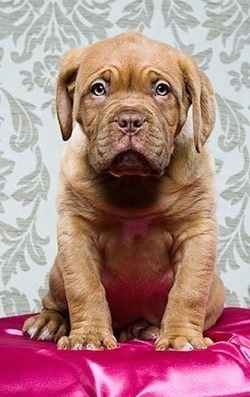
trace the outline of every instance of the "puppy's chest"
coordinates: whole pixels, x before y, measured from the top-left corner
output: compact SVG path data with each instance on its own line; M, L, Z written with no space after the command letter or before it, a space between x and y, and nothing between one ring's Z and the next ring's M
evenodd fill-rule
M147 218L131 220L129 219L122 222L121 225L121 233L120 237L121 243L125 248L129 249L133 248L134 245L138 244L139 239L140 240L144 240L148 238L150 233L150 226L152 219L151 217Z
M105 228L100 237L100 243L103 254L103 271L107 274L119 274L119 277L129 279L135 278L140 279L152 276L154 274L165 274L170 266L169 261L169 252L173 243L172 235L166 231L162 223L157 221L152 217L144 217L144 218L120 220L116 222L114 227L110 226Z

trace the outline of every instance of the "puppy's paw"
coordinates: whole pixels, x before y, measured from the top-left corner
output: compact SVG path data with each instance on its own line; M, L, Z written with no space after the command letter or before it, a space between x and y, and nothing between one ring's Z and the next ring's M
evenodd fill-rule
M128 340L137 339L147 341L155 341L159 336L160 331L158 327L151 324L145 321L141 320L142 321L137 321L130 324L125 328L121 330L121 331L118 338L119 342L123 342Z
M58 349L63 350L109 350L113 349L117 347L117 342L113 334L106 330L102 329L98 329L95 327L91 327L87 329L85 328L79 329L76 331L72 331L69 336L65 336L61 337L57 344Z
M179 336L173 337L167 333L161 333L159 337L157 339L155 343L155 350L160 350L158 351L172 349L180 351L190 351L196 349L204 349L213 344L213 342L210 338L206 337L205 336L204 338L202 334L192 335L194 334L189 335L187 334L184 336Z
M52 341L57 343L60 338L68 333L69 328L68 323L61 313L53 310L45 310L38 315L30 317L26 320L23 326L22 330L23 334L28 336L32 339Z

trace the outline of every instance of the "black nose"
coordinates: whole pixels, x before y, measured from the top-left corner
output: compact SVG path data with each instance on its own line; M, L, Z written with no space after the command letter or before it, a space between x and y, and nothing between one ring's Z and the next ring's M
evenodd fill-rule
M119 115L119 116L115 118L115 120L118 124L124 134L133 135L137 134L142 126L146 120L142 115L138 113L128 112L124 112Z

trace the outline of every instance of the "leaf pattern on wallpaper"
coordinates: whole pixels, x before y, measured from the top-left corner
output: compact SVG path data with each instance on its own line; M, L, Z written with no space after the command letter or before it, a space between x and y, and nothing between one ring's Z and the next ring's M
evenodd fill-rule
M30 215L25 218L20 217L16 218L16 226L0 222L0 235L3 242L8 248L0 257L1 270L2 274L2 279L5 285L9 282L12 275L17 273L19 267L24 271L28 271L30 268L29 264L30 260L39 265L46 265L46 258L42 246L49 244L49 237L42 238L37 231L37 215L41 201L47 199L47 195L49 188L49 174L42 160L40 150L37 146L35 150L36 162L35 170L21 178L17 184L18 188L11 196L17 201L21 201L24 206L30 205L32 208Z
M219 260L221 267L225 270L227 262L231 268L235 269L239 268L240 264L238 258L242 261L250 263L250 235L247 234L246 229L247 221L249 216L247 213L247 207L250 197L250 165L248 148L244 145L243 150L243 156L244 160L242 170L228 179L226 183L228 187L221 193L221 197L230 202L231 206L235 206L239 207L238 213L234 218L229 216L225 216L225 226L220 225L219 236Z
M244 115L242 111L243 107L242 105L226 98L222 98L219 94L216 94L216 99L219 113L218 117L219 117L224 134L220 136L218 141L220 146L223 151L232 151L237 147L241 148L244 144L246 135L246 127L249 127L250 123Z
M134 30L138 29L142 33L145 27L150 27L150 23L153 16L154 5L152 0L134 0L126 5L123 10L123 14L126 14L119 19L118 18L117 25L122 28L129 30Z
M45 94L51 94L51 96L55 94L55 84L57 72L61 61L61 57L52 55L48 55L41 61L43 62L37 61L33 64L33 69L32 73L23 69L20 73L20 75L24 76L23 85L26 86L28 91L31 91L36 85L43 89Z
M240 302L237 295L234 291L230 291L227 287L226 290L226 300L229 302L234 302L235 306L240 306Z
M227 184L229 187L223 191L221 195L225 200L230 202L232 206L238 205L239 207L238 214L233 218L226 215L225 220L226 226L220 226L219 241L220 242L219 257L220 264L225 267L227 261L233 269L234 268L239 266L235 254L237 252L241 260L250 264L250 235L247 234L245 226L248 220L247 209L247 205L250 198L250 171L249 152L245 145L243 149L243 156L244 160L242 169L239 173L232 176L227 180Z
M44 285L43 285L39 287L37 293L38 291L38 299L34 299L34 302L36 309L37 312L41 310L42 304L42 299L48 290L48 283L49 275L47 274L45 278L45 280Z
M247 306L250 307L250 286L249 284L248 291L248 297L246 297L244 298Z
M27 218L18 217L16 220L17 225L14 226L0 222L0 235L3 242L9 248L0 256L1 274L4 285L6 286L13 274L17 274L19 268L23 271L28 271L30 267L29 263L33 262L40 266L46 264L46 258L42 246L49 244L49 237L42 238L38 233L36 224L37 222L37 214L40 201L36 198L32 212Z
M41 202L47 199L47 195L49 188L50 180L48 171L43 161L38 143L38 131L37 126L42 125L41 120L34 114L35 106L14 97L6 90L0 87L0 93L6 97L9 106L12 124L12 129L16 134L11 134L9 140L10 149L18 155L28 150L34 153L35 169L22 177L16 184L17 188L11 195L12 199L17 202L21 202L23 206L31 207L29 215L16 217L16 225L0 222L0 237L2 242L5 246L5 250L1 252L0 257L1 278L5 287L10 282L12 275L17 273L20 269L26 272L30 269L30 264L45 265L46 261L45 253L43 247L49 243L49 237L41 238L37 228L37 216ZM5 193L6 175L11 175L15 170L15 163L7 159L1 154L0 158L1 172L0 170L1 192L1 198L8 200L11 198Z
M194 43L186 44L183 40L183 36L182 31L187 32L191 32L194 28L200 24L199 20L195 16L193 7L189 4L181 0L163 0L162 5L162 13L166 28L170 26L174 35L175 41L174 46L180 49L180 50L194 58L198 65L204 70L208 69L213 53L212 48L210 47L197 53Z
M35 170L21 178L18 183L19 188L11 196L17 201L22 201L23 206L30 204L37 199L42 200L47 200L47 194L49 189L50 181L50 177L47 169L45 165L42 160L41 153L39 147L35 148L36 162L36 166Z
M50 107L53 115L55 114L53 104L55 80L61 57L65 47L70 48L81 45L83 35L90 44L96 39L103 39L107 37L107 30L112 27L112 23L108 20L112 4L116 0L87 2L75 1L72 8L72 0L66 0L59 2L42 0L33 5L29 0L25 0L14 4L6 3L0 12L0 27L2 22L6 27L5 32L0 33L0 39L5 37L12 36L13 41L18 49L22 49L21 53L17 51L11 51L11 56L14 62L18 63L22 63L32 58L34 52L38 47L42 46L46 55L39 61L34 62L33 71L21 70L20 74L23 76L23 84L29 91L33 90L35 85L39 86L49 97L42 106L43 109Z
M6 90L0 87L0 91L1 90L8 100L10 108L10 112L12 117L12 122L15 133L10 138L10 145L13 150L17 152L21 152L29 148L33 149L37 145L38 137L38 131L37 126L42 126L41 120L35 115L34 111L35 107L30 103L24 101L20 99L14 97Z
M227 264L233 269L239 269L241 261L245 262L250 263L250 235L247 234L245 226L247 223L248 218L246 214L247 200L246 197L242 203L241 207L238 214L234 217L225 216L225 226L220 225L219 230L219 244L218 257L220 264L221 269L225 270Z
M247 232L246 228L248 216L248 208L250 196L249 150L245 144L246 134L246 129L249 128L250 123L243 113L243 106L231 100L220 97L217 93L216 97L221 125L222 129L224 133L219 136L218 143L222 150L226 152L231 152L235 150L241 150L243 155L243 167L239 172L229 177L226 182L227 188L222 191L221 196L224 200L230 202L232 208L235 206L238 210L236 216L225 216L224 220L225 224L219 226L219 248L218 252L219 258L220 268L225 271L228 264L231 269L239 269L241 262L250 263L250 236Z
M201 0L205 3L205 7L207 10L207 19L203 26L208 29L207 40L213 40L217 38L221 38L224 47L229 39L233 39L233 44L230 45L231 53L228 53L222 50L220 56L223 63L232 63L240 57L241 51L244 47L249 45L250 41L250 18L249 13L250 7L250 3L246 1L234 0L230 1L208 2L205 0ZM215 20L220 20L219 24L215 24Z
M30 310L30 305L27 296L19 291L19 290L13 287L12 287L8 290L6 290L0 291L0 299L1 299L4 310L6 316L10 316L16 314L16 313L29 312Z
M165 27L174 25L178 29L182 31L186 32L190 29L192 29L199 25L199 20L194 14L194 10L192 6L188 3L182 0L162 0L162 13L165 23Z
M212 59L213 52L212 48L208 48L207 50L196 53L195 54L192 50L191 54L189 51L189 55L191 55L202 70L206 71L209 67ZM184 52L184 49L183 50Z
M81 44L81 36L84 35L89 43L93 42L94 38L101 39L107 37L107 29L113 25L108 19L113 0L99 2L95 0L94 4L90 2L75 1L73 6L71 0L66 0L59 2L42 0L34 4L28 0L24 0L21 2L7 2L1 6L0 17L0 26L5 26L5 29L1 29L0 40L11 35L15 44L23 47L21 53L12 50L11 55L14 62L24 62L31 58L35 49L42 45L45 51L53 54L57 52L61 53L62 49L65 44L69 47L73 47Z
M250 199L250 170L249 153L248 149L245 145L243 148L243 158L244 160L242 170L236 174L232 175L227 181L226 184L228 187L220 194L225 200L229 201L231 205L237 204L245 198Z
M74 6L72 11L72 0L64 0L63 4L67 11L68 20L66 26L73 23L77 30L78 34L81 32L87 39L89 43L93 42L95 37L100 40L107 37L107 29L112 28L112 23L108 20L111 8L113 2L115 6L115 0L97 1L90 3L78 0Z
M4 192L7 177L12 173L14 168L15 162L12 160L5 158L2 151L0 151L0 213L4 213L4 210L3 201L6 201L8 199L8 195Z
M228 75L233 77L232 78L230 84L235 87L235 91L240 91L242 87L243 86L244 86L248 89L250 89L250 63L248 62L244 62L241 64L241 68L239 72L234 70L229 71Z

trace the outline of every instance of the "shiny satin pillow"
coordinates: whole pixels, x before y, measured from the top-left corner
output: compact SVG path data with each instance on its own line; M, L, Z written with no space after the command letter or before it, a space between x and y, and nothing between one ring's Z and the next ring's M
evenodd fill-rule
M155 352L151 342L133 341L121 343L117 349L110 351L58 351L55 345L49 342L34 341L22 335L21 330L24 320L29 316L18 316L0 319L0 397L33 397L37 396L48 397L167 397L250 397L250 309L226 308L217 324L206 333L210 337L217 343L207 349L187 352L177 352L173 351Z

